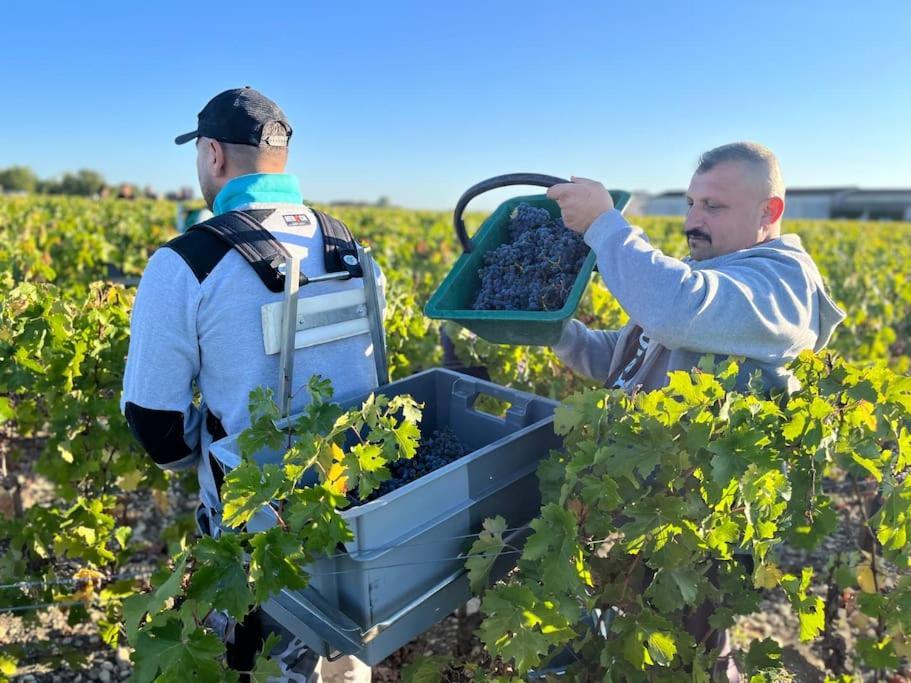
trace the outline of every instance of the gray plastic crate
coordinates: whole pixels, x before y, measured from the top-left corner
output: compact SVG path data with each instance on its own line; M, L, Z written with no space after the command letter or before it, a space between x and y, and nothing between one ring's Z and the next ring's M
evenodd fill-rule
M460 514L429 527L366 562L343 556L322 559L308 567L311 577L310 587L301 591L283 591L262 605L266 612L300 638L319 655L329 657L337 653L354 655L369 665L376 664L466 603L471 595L461 553L470 545L470 540L455 532L465 530ZM517 555L503 554L490 574L493 580L500 578L516 563ZM509 546L522 545L528 528L513 532L509 540Z
M266 611L323 656L336 652L355 655L373 665L460 606L469 596L462 555L486 517L502 515L510 528L520 528L539 512L540 501L536 470L541 459L562 443L553 430L553 413L557 402L442 369L432 369L387 385L376 391L390 397L407 393L423 404L422 433L449 426L470 451L466 456L369 503L341 512L355 535L344 551L308 566L312 584L304 591L285 591L263 606ZM215 442L210 450L229 470L240 462L236 435ZM503 419L477 410L473 405L482 394L511 404ZM252 530L270 527L274 519L265 508L247 527ZM280 462L283 452L264 450L253 457L261 464ZM506 571L518 559L514 555L502 557L497 570ZM347 406L360 404L368 394L342 403Z

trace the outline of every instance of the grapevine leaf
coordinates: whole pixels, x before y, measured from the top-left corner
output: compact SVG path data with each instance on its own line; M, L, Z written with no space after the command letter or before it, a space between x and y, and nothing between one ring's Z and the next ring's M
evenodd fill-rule
M331 380L323 377L321 375L315 374L310 377L308 381L307 388L308 392L313 403L322 403L330 400L334 396L334 391Z
M284 588L299 589L306 587L308 578L301 568L307 564L307 558L301 551L298 541L278 527L274 527L266 531L254 535L251 541L252 549L250 560L250 576L254 583L254 597L259 604Z
M159 612L168 600L176 596L180 591L187 564L188 554L184 551L175 559L174 568L169 577L156 589L150 593L134 595L126 599L123 604L124 621L128 638L131 643L135 643L141 621L146 614L153 616Z
M140 632L135 654L135 665L134 676L138 683L145 683L153 680L170 683L176 683L190 679L214 683L226 680L238 680L235 673L232 677L219 663L217 658L224 654L224 644L213 634L195 628L184 636L182 620L171 618L161 626L152 626ZM155 678L160 669L161 675Z
M876 587L876 583L872 569L870 564L863 564L857 566L857 583L863 592L872 594L877 592Z
M387 461L384 456L382 447L373 443L355 444L345 456L344 462L347 469L349 482L354 481L361 499L365 498L378 488L381 483L389 478L389 472L385 465Z
M582 500L586 505L595 506L602 513L610 512L619 507L622 501L617 482L606 474L598 478L590 475L582 476L580 493Z
M416 453L420 442L421 434L417 425L412 422L402 422L394 431L394 435L398 450L399 458L412 459Z
M566 621L553 611L538 603L532 591L525 586L502 586L486 593L481 608L488 616L482 623L479 633L488 650L507 660L512 659L521 674L539 664L552 645L562 641L573 633Z
M290 531L302 538L305 549L312 553L332 553L339 543L351 541L354 536L343 518L336 509L348 503L346 498L333 492L329 487L324 485L299 489L290 495L286 502L285 517Z
M645 644L645 633L637 628L627 635L623 642L623 653L626 660L635 668L639 670L643 670L649 665L654 664L649 651Z
M0 396L0 424L2 424L15 416L15 412L9 399L4 396Z
M530 525L533 531L526 542L521 558L522 564L526 566L530 563L537 565L545 585L555 593L579 591L587 578L587 571L579 559L581 551L577 543L578 528L575 518L571 512L555 504L550 504L541 509L541 517L532 521Z
M250 683L270 683L270 681L282 678L282 673L281 668L277 659L270 658L269 655L281 639L279 635L275 633L270 633L267 637L263 645L261 652L257 655L254 668L250 675Z
M878 641L868 638L858 638L856 645L857 651L861 659L866 665L872 669L895 669L900 665L900 661L895 652L893 641L890 637L886 637L882 641Z
M652 660L659 666L668 666L676 655L677 651L677 647L672 635L666 632L652 632L647 637L647 647Z
M281 418L280 410L274 401L272 388L258 387L250 392L249 397L250 426L238 435L238 443L241 454L245 457L250 457L260 450L266 448L279 448L287 436L275 427L275 422Z
M783 576L783 572L774 564L762 564L756 567L753 580L754 587L758 588L771 589L777 587Z
M825 627L824 602L820 597L814 596L806 600L801 606L798 612L800 627L800 639L805 642L814 639Z
M443 674L451 661L451 657L447 655L438 655L434 656L424 656L409 664L402 670L402 679L403 683L438 683L443 680Z
M401 395L391 398L388 408L391 412L401 411L404 421L414 424L420 423L422 416L422 409L423 405L415 401L411 396L405 395Z
M472 545L466 564L472 592L478 594L487 586L490 572L499 554L505 546L503 535L507 527L504 517L498 516L492 519L485 519L483 523L483 529L478 538Z
M704 578L695 568L681 568L673 569L660 569L646 592L647 596L652 599L656 607L662 612L670 612L682 608L686 605L695 605L701 587L705 582Z
M202 538L192 551L197 562L186 596L207 604L217 610L224 610L239 621L246 615L253 601L253 596L248 583L244 565L244 554L238 537L234 534L222 534L217 540L209 537Z
M746 656L746 663L748 671L752 671L776 668L781 665L781 657L782 653L780 645L773 638L766 638L762 640L755 640L751 642L749 650Z
M15 675L17 668L17 660L9 654L0 654L0 676L11 676ZM0 680L4 680L2 677Z
M277 497L286 484L283 470L279 465L269 464L261 468L255 462L245 461L226 475L222 493L224 522L231 527L239 526L249 521L254 514Z

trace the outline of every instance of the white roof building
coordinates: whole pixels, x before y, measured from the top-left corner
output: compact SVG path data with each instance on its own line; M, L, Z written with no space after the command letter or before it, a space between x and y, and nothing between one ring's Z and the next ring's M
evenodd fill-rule
M852 186L839 187L797 188L786 190L785 218L827 219L836 218L878 220L911 220L911 189L863 189ZM645 215L685 215L687 208L685 191L670 191L649 197L640 203L641 213Z

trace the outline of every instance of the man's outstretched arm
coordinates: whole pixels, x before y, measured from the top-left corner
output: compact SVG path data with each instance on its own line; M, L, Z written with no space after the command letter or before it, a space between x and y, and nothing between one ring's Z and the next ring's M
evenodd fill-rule
M574 177L574 182L555 185L548 190L548 196L559 203L567 226L581 234L596 254L600 273L607 287L634 321L639 324L650 338L671 349L682 348L697 352L736 355L774 362L795 357L803 349L818 346L820 325L820 283L794 255L770 254L763 250L751 251L749 256L715 269L697 269L654 248L641 230L630 225L614 207L611 196L600 182Z
M770 361L796 357L800 350L814 347L819 332L817 287L796 258L768 256L760 252L717 269L696 269L681 260L666 256L650 244L642 231L632 226L616 211L610 211L597 218L583 237L597 254L599 271L607 287L631 318L641 325L649 336L668 348L684 348L698 352L745 356Z
M566 327L559 342L552 349L562 362L579 374L601 382L605 382L610 372L611 361L620 331L610 331L590 330L580 321L572 319Z

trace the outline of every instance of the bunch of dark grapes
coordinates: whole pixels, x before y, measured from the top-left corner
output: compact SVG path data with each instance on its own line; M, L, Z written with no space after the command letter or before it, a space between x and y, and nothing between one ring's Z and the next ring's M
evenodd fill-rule
M498 247L486 253L483 258L484 265L479 269L480 287L473 306L474 310L517 310L540 311L557 310L563 306L589 250L581 237L565 227L561 219L553 219L546 210L522 203L513 210L508 228L509 240Z
M469 451L449 427L444 427L435 431L427 437L422 438L415 455L412 459L396 461L389 466L391 477L380 485L364 502L351 498L352 502L358 504L376 499L408 483L445 466L464 456Z

